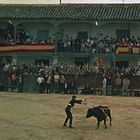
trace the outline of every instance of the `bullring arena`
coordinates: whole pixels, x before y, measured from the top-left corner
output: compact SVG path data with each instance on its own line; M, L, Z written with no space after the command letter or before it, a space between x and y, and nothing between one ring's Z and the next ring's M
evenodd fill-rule
M140 131L140 99L137 97L131 97L109 96L85 95L77 95L77 99L86 99L88 103L90 103L90 106L104 105L108 105L110 107L112 115L112 127L109 126L109 122L107 122L108 129L104 129L103 121L101 124L99 129L96 129L96 119L94 118L85 119L87 109L89 108L89 105L80 105L76 104L72 110L74 119L73 123L74 129L66 128L62 128L65 117L64 109L70 99L72 95L60 94L44 94L22 93L1 92L0 95L0 140L92 140L90 139L99 140L105 139L110 140L139 140L140 136L139 129Z
M72 3L64 3L60 0L56 4L51 3L55 0L41 0L33 2L35 0L22 0L19 4L19 0L0 0L0 140L140 140L140 134L140 72L140 4L129 4L124 0L116 4L117 0L108 4L80 3L75 4L76 0ZM112 118L112 126L109 126L109 120L107 119L107 129L104 128L104 124L102 121L98 130L97 127L97 121L95 117L86 118L87 109L103 105L108 106L111 110ZM65 110L67 105L67 115L69 115L69 119L73 119L72 128L66 127L64 121L66 117ZM100 107L98 107L97 118L102 117L107 118L107 106L105 111ZM85 104L76 104L76 98L72 95L77 95L77 99L84 99ZM47 1L52 4L44 3ZM70 101L72 96L74 100ZM80 100L79 103L83 102Z

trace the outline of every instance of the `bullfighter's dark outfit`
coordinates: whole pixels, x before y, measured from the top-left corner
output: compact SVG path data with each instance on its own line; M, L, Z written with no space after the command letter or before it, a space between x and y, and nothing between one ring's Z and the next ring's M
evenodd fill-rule
M72 98L69 103L66 107L65 110L67 117L65 120L63 127L64 125L65 127L69 119L69 127L72 128L72 122L73 116L72 115L71 108L76 104L74 103L81 104L82 102L82 100L76 100L76 96L72 96Z

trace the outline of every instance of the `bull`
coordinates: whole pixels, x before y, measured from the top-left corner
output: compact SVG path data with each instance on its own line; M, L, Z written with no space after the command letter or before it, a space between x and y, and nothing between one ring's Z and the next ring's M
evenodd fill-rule
M89 118L93 116L97 119L97 128L99 128L101 120L102 121L104 121L105 129L107 129L107 127L106 122L108 117L110 120L110 127L111 125L111 120L112 122L111 113L111 109L110 111L109 107L105 106L96 106L98 107L91 108L87 110L86 118Z

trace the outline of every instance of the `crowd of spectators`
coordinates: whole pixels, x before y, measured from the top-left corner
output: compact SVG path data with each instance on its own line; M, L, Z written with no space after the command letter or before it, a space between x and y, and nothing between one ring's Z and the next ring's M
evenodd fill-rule
M66 35L66 36L63 40L59 40L57 44L57 47L58 51L67 52L88 52L95 54L93 53L117 53L117 49L120 44L131 46L134 45L140 46L140 38L138 38L136 39L133 35L131 38L125 37L127 38L117 38L109 37L108 35L101 38L94 37L90 37L87 39L80 39L79 37L75 38L75 39ZM132 50L129 50L129 53L133 53Z
M124 77L139 76L140 76L140 66L138 67L133 67L133 66L125 68L120 69L118 68L114 69L107 67L99 66L97 63L92 65L88 64L80 65L70 64L72 65L64 64L47 66L42 63L40 64L17 64L5 61L1 61L0 67L1 79L0 85L1 83L2 85L2 77L7 81L6 85L10 85L11 89L12 92L16 86L17 88L18 86L18 91L21 92L23 91L24 80L23 80L25 76L33 75L36 76L36 83L37 81L39 87L39 91L37 92L44 93L51 93L55 92L62 93L76 93L77 91L76 83L73 81L68 82L70 81L64 76L69 75L73 75L76 79L80 76L92 75L96 76L95 75L99 76L102 84L102 88L104 89L109 88L109 85L113 83L110 81L115 79L111 79L115 76L116 77L122 76ZM87 93L91 92L86 90L91 86L87 84L86 86L85 84L85 90ZM102 93L106 95L106 92ZM112 94L109 91L108 94Z
M108 35L104 36L103 35L99 37L90 37L86 39L81 39L81 38L77 36L76 38L71 37L68 35L67 35L62 39L60 39L56 41L56 37L54 33L53 36L45 39L38 39L33 38L29 31L24 29L24 26L21 24L18 25L16 29L16 37L14 41L14 29L13 27L9 22L6 29L1 35L0 33L0 46L6 45L23 44L55 44L58 52L70 52L93 53L111 53L115 54L117 53L117 49L120 44L131 46L134 45L140 46L140 39L139 37L135 38L134 36L130 37L121 38L117 38L109 37ZM132 49L130 49L128 53L133 53Z
M47 39L46 40L42 39L34 39L28 30L25 30L22 24L20 24L17 26L16 33L16 37L14 41L14 29L12 24L8 23L7 28L1 32L0 37L0 46L4 46L18 44L54 44L55 42L55 36L54 34L52 38L50 37Z

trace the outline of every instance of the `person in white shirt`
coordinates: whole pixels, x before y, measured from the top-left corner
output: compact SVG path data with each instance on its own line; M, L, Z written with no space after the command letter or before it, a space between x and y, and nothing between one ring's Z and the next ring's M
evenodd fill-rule
M46 93L51 93L52 92L51 87L51 82L52 78L51 80L51 75L49 75L47 80L46 83Z
M39 87L39 93L44 93L45 91L45 86L44 79L41 75L37 78L37 82Z
M55 92L58 93L59 91L58 92L59 88L58 90L59 86L59 81L60 77L58 73L56 72L54 75L54 84Z
M107 78L106 80L105 76L102 82L102 91L103 95L106 95L106 88Z

